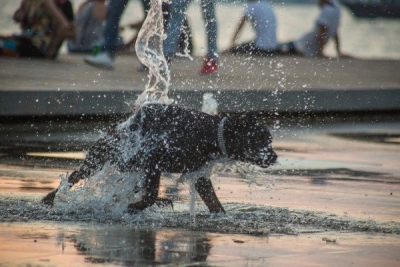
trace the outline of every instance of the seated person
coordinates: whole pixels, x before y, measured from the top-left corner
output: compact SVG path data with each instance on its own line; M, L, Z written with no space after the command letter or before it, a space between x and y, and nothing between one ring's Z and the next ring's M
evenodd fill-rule
M104 0L86 0L79 6L76 17L76 29L77 33L75 39L71 39L67 41L67 47L69 52L82 53L89 53L93 51L93 48L101 42L103 30L103 24L106 18L107 12L107 7Z
M49 58L53 59L57 56L59 48L64 39L74 34L74 29L73 24L69 23L57 6L53 0L22 0L20 6L15 12L13 18L16 22L20 24L21 30L20 34L0 38L0 56L28 57L29 58Z
M242 17L231 41L231 45L227 52L233 54L262 55L270 55L279 52L276 35L276 19L272 7L269 3L262 1L249 0L245 9ZM234 45L236 40L246 21L250 21L256 33L256 37L253 41L239 45Z
M319 0L318 3L321 9L321 12L315 23L315 26L312 32L306 34L298 40L283 44L280 45L280 49L283 54L296 55L301 55L307 57L323 57L323 49L327 42L332 38L334 38L337 52L339 57L342 56L340 49L338 31L340 19L340 8L336 0Z
M70 25L70 30L66 32L62 38L64 39L59 42L60 43L57 48L57 52L61 48L63 41L66 39L70 40L71 39L75 39L76 35L76 31L74 19L74 13L72 3L68 0L53 0L56 5L68 21Z

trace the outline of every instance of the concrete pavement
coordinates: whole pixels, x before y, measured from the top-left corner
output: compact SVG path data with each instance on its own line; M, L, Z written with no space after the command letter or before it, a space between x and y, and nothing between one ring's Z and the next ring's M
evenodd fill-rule
M360 112L400 111L400 61L390 60L366 60L345 58L341 59L284 57L260 57L252 58L236 56L222 56L219 74L211 76L200 75L199 71L202 64L202 58L196 58L192 61L185 59L178 59L173 62L171 73L172 78L169 94L179 105L197 109L201 107L203 93L212 93L218 103L218 110L224 112L238 112L246 110L288 112L323 112L339 111ZM137 70L141 64L134 55L118 55L116 62L116 69L112 71L100 70L84 64L82 55L61 55L57 61L0 58L0 116L49 116L72 115L102 115L119 114L128 111L127 102L134 101L137 95L143 91L147 83L147 74Z

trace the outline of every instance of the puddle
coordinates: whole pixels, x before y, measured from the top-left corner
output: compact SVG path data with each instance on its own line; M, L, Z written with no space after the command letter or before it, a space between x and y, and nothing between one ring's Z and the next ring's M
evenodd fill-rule
M170 197L174 202L174 209L153 207L138 215L122 214L118 218L109 214L79 212L85 203L77 203L76 210L63 213L41 206L39 201L45 194L59 185L59 175L72 171L79 166L84 155L83 149L89 142L76 143L71 148L67 145L62 149L54 149L61 141L53 140L45 144L38 142L33 147L27 132L24 145L17 146L12 142L1 148L0 181L0 266L29 265L52 266L87 265L129 266L172 265L249 266L328 265L397 266L400 228L400 167L400 146L394 142L376 142L355 137L347 138L334 134L332 129L315 130L291 129L289 134L278 136L274 132L276 150L280 157L279 163L266 172L247 174L239 170L216 174L212 179L217 193L228 214L221 216L211 216L202 202L197 198L195 220L189 214L189 184L179 182L179 175L164 175L161 181L160 195ZM400 130L395 123L390 131L392 140ZM355 132L358 128L349 131L349 126L337 125L341 132ZM252 180L246 179L245 175L251 175ZM84 131L75 135L84 135Z
M116 266L267 266L312 266L316 265L335 266L343 266L351 263L355 266L397 266L399 259L400 237L377 234L358 234L342 232L326 232L295 236L282 235L256 236L233 234L219 234L202 231L196 231L167 229L139 228L116 225L98 225L79 223L51 223L0 223L0 266L93 266L97 265Z
M334 136L347 139L361 141L369 142L373 142L387 144L392 144L399 145L400 143L400 135L398 134L384 133L333 133L330 135Z

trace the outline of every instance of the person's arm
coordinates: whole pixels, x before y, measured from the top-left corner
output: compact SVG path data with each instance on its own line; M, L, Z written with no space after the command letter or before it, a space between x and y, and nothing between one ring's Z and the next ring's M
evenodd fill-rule
M55 36L51 42L48 48L46 53L46 57L52 58L54 55L58 47L63 41L66 37L70 35L71 31L75 31L73 23L69 23L65 17L53 2L53 0L44 0L43 2L44 6L56 23Z
M348 54L344 54L341 49L340 42L340 40L338 32L337 31L334 37L336 49L338 57L343 58L353 58L353 56Z
M233 36L231 40L231 42L230 47L234 46L236 40L244 25L247 20L247 17L243 16L242 16Z
M107 7L105 3L103 2L94 2L93 5L93 16L97 19L103 21L106 19L107 13Z
M336 32L334 36L335 45L338 57L341 57L342 55L340 45L340 40L338 32Z
M317 38L317 42L318 48L316 56L323 56L323 49L325 44L325 40L327 31L327 27L325 25L319 24L318 27L318 32L316 38Z

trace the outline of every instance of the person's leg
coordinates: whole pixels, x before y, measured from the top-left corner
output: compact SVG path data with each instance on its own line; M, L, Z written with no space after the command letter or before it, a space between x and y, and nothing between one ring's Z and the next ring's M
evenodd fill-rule
M102 50L111 56L113 56L117 49L117 39L119 31L119 23L123 12L127 4L128 0L110 0L108 5L108 9L104 31L104 42Z
M229 53L236 55L251 55L255 50L254 43L252 42L248 42L250 43L245 43L235 46L234 46L229 49Z
M215 11L215 0L201 0L201 5L203 14L203 18L205 23L207 38L207 42L208 48L207 57L211 59L218 60L219 56L219 53L217 45L217 23Z
M170 9L171 11L168 24L167 31L167 37L164 43L164 55L168 61L172 60L176 51L181 31L181 27L183 23L186 11L190 0L181 0L177 1L173 1L170 5Z
M110 69L114 69L114 65L115 65L113 57L116 52L118 48L118 41L119 25L120 19L125 8L127 4L128 0L110 0L108 6L105 28L103 33L104 41L101 48L101 53L96 55L85 58L84 62L92 66L101 68Z
M18 51L18 43L14 40L10 38L6 37L0 36L0 56L3 57L16 57L19 55L17 49Z
M285 43L279 45L279 52L280 54L289 55L302 55L302 53L298 51L297 50L293 41Z

